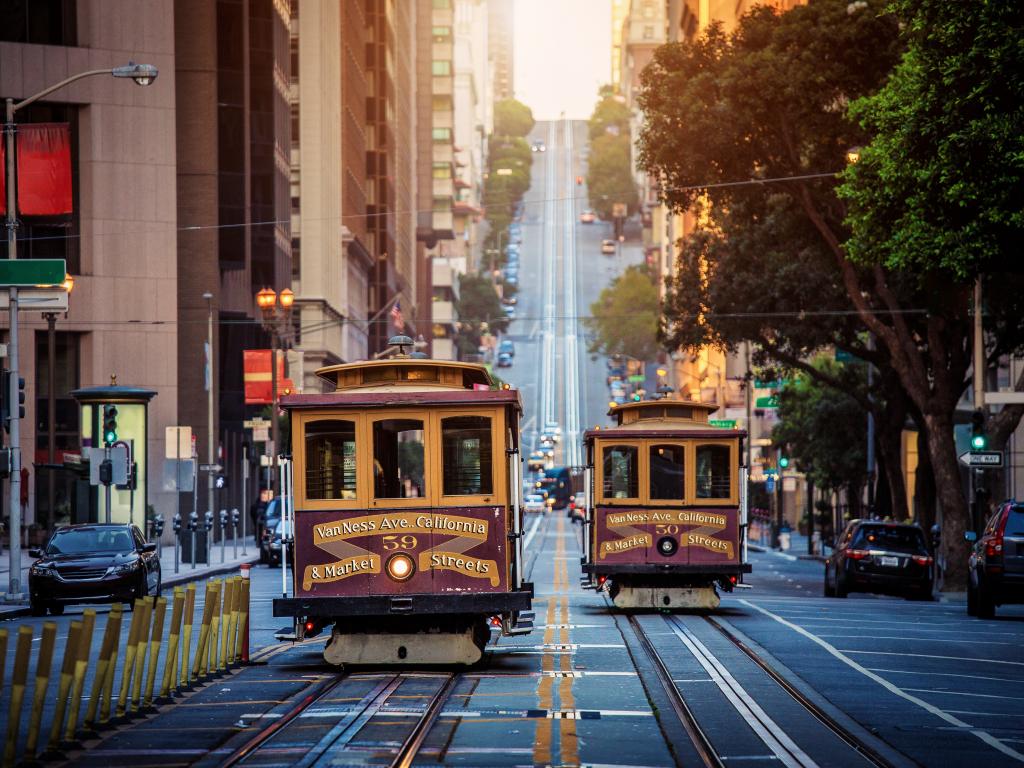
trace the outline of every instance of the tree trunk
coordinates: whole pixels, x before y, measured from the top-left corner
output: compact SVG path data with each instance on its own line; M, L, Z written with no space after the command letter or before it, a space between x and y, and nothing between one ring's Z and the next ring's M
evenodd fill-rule
M898 521L902 519L895 516L892 507L892 495L890 487L890 471L887 467L885 460L877 462L877 467L875 489L875 509L878 515L884 519L893 519ZM881 459L881 452L879 449L879 455Z
M963 492L958 459L956 452L952 420L944 414L924 414L927 426L927 439L941 511L941 552L945 561L945 574L944 589L950 591L962 591L966 590L968 546L963 537L970 524L968 503Z
M917 435L917 443L918 463L915 479L914 508L915 516L919 524L928 533L936 521L936 506L934 474L927 445L927 430L920 426Z

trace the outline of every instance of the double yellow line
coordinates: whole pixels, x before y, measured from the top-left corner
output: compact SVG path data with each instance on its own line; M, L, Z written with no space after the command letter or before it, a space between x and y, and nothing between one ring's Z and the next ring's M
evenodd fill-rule
M553 590L560 595L547 598L546 626L543 641L546 646L554 643L554 626L560 624L558 643L567 645L570 641L568 626L570 620L568 603L569 581L567 563L565 556L565 518L558 517ZM579 765L578 743L575 719L558 719L560 765ZM532 762L536 765L552 765L552 750L553 720L546 718L537 723ZM538 688L539 709L549 710L553 709L555 677L546 673L541 679ZM575 701L572 689L573 676L558 677L559 710L575 710ZM563 652L558 654L558 672L572 672L572 654ZM542 672L554 673L556 653L546 652L542 659Z

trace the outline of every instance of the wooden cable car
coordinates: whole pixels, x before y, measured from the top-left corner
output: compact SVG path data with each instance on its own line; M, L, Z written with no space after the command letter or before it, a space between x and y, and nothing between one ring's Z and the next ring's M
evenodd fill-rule
M286 396L280 403L290 413L294 472L294 597L274 600L274 615L294 617L297 638L318 634L325 625L335 625L323 656L330 664L471 664L480 659L493 624L507 634L523 634L532 629L532 584L522 582L519 438L520 401L517 390L498 389L484 366L405 355L408 337L395 337L400 353L388 359L330 366L316 373L336 387L333 393Z
M642 609L716 608L719 604L718 588L730 592L743 573L750 572L741 538L746 469L741 466L743 430L712 428L707 418L718 406L665 398L614 406L609 413L618 421L612 428L588 430L584 437L589 475L586 482L588 518L583 563L583 587L606 589L617 607Z

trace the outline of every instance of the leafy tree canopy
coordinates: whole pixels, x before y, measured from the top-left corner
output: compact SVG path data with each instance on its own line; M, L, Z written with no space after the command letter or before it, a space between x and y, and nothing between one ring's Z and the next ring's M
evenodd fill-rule
M621 98L611 94L607 94L597 103L588 123L590 137L592 140L609 133L625 136L629 136L630 111Z
M643 360L652 360L659 350L657 342L657 329L660 310L658 290L646 268L634 265L629 267L602 291L597 301L590 306L591 316L584 321L590 335L589 351L610 356L619 354L631 356Z
M503 135L524 137L531 131L535 123L532 111L529 107L514 99L506 99L498 102L494 105L493 132L498 135Z
M849 204L847 221L853 230L845 248L855 260L924 271L940 268L961 277L1013 267L1024 239L1024 44L1024 5L1016 2L946 2L942 0L896 0L890 6L904 24L905 55L883 88L852 103L851 113L873 138L859 153L859 161L846 171L841 194Z
M638 196L634 179L631 171L629 131L622 135L604 134L591 141L591 146L587 178L588 190L591 206L601 218L608 219L612 214L612 208L615 203L625 203L630 214L635 213L638 206Z
M457 304L458 316L464 333L473 339L474 352L479 342L481 333L488 329L493 332L505 332L509 323L493 285L487 276L467 273L460 277L460 289Z

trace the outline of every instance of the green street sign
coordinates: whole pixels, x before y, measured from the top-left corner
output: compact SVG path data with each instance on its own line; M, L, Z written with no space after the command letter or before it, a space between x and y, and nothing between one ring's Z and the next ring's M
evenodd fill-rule
M628 375L628 381L632 383L642 383L646 380L644 375Z
M783 380L778 379L768 380L761 380L755 378L754 383L755 388L762 389L777 389L782 387L786 382Z
M20 260L0 260L0 287L20 287L57 286L63 283L67 273L65 259L24 259Z
M735 429L737 426L737 420L709 419L709 425L717 428L730 429Z
M756 398L755 407L758 408L778 408L778 399L777 395L769 395L771 396L760 397Z

